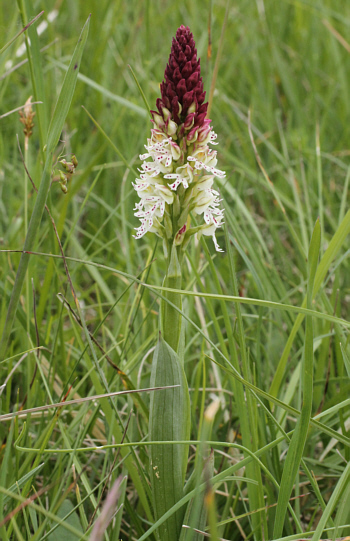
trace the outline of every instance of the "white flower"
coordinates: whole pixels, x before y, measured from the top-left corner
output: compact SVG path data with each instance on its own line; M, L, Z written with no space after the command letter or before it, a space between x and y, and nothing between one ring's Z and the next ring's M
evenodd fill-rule
M199 216L203 215L204 223L199 230L202 234L212 236L216 251L222 251L218 245L215 235L216 229L222 225L223 215L224 210L219 208L220 202L219 193L212 189L214 177L225 178L225 173L216 168L217 160L217 152L209 148L208 144L215 144L216 134L208 127L203 140L198 139L189 145L177 144L167 133L157 128L151 129L151 137L145 146L147 152L139 156L143 162L140 169L140 177L132 184L141 199L135 206L135 216L141 220L141 226L136 229L136 238L140 238L149 231L154 232L169 241L169 225L165 228L161 223L166 212L169 218L167 223L170 224L170 234L177 244L181 243L185 236L186 228L184 221L190 209ZM175 194L180 194L177 200L177 214L173 215L171 206L174 202ZM176 231L171 231L171 227L176 227L177 219L182 216ZM181 185L183 191L177 191ZM186 154L189 149L190 155Z
M176 191L181 183L186 190L193 181L193 168L187 163L184 165L176 168L176 172L171 174L163 175L166 180L170 179L175 181L169 185L172 190Z
M216 216L216 217L211 214L207 213L207 218L206 220L207 226L203 227L201 231L202 234L206 236L211 236L214 243L214 244L216 251L223 252L223 251L218 244L215 235L216 229L222 225L221 219L223 218L222 213L224 211L220 210L221 214Z
M144 182L140 182L137 178L137 184L132 184L140 197L140 202L135 204L135 216L140 218L141 226L135 230L138 232L133 236L136 238L140 238L149 231L158 233L160 229L160 221L154 218L162 218L165 210L165 204L172 204L174 196L170 189L163 185Z

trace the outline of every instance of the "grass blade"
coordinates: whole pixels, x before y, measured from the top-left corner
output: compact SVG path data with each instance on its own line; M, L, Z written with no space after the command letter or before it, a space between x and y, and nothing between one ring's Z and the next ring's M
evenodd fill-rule
M44 11L42 11L36 16L26 25L8 42L0 49L0 55L7 50L8 46L9 48L13 42L24 32L32 25L43 15Z
M82 30L76 47L71 60L63 83L49 128L47 144L47 151L48 155L54 151L57 145L70 107L78 77L81 60L88 34L90 19L91 16L89 16Z
M50 186L53 153L58 142L73 96L78 74L81 59L88 34L90 18L90 15L82 30L75 50L72 57L69 68L63 83L62 87L50 125L46 150L47 156L43 173L37 197L29 225L28 230L23 248L24 252L31 252L34 248L36 239ZM0 344L0 359L4 357L15 317L18 304L21 292L29 262L29 253L22 253L7 313L6 319Z
M346 238L350 231L350 210L348 210L342 222L338 228L329 244L327 249L322 257L318 267L315 279L313 291L313 299L320 289L323 281L329 269L331 264L343 245ZM281 384L291 348L295 337L303 320L304 317L301 313L296 320L285 347L274 376L270 389L270 394L277 396ZM306 298L302 305L303 309L306 305Z
M346 467L341 476L334 490L333 491L326 508L325 512L323 513L312 538L311 541L316 541L320 539L323 531L334 509L336 504L342 495L343 491L348 487L350 476L350 461Z
M291 441L284 466L281 483L276 512L276 517L274 527L274 539L281 537L284 523L286 518L288 504L292 489L300 464L305 444L311 416L312 407L313 385L313 322L309 315L306 319L306 330L304 352L302 387L303 403L300 416L294 433ZM317 220L312 237L309 250L308 267L307 305L309 309L312 305L313 291L321 239L321 230L319 220Z

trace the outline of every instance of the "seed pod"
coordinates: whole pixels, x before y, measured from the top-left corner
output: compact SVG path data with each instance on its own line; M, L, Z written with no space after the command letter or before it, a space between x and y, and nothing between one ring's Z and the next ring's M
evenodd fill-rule
M73 174L75 169L74 164L72 162L68 162L64 159L63 158L60 162L64 168L65 168L68 173Z

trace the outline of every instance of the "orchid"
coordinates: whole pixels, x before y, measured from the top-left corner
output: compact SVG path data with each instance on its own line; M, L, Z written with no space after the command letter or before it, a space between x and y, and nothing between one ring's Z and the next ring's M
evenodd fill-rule
M156 103L158 111L151 111L153 126L150 137L145 145L146 153L139 155L142 161L139 178L132 184L141 200L135 206L135 216L140 219L141 224L136 230L135 238L139 239L149 232L155 233L162 238L166 254L174 244L185 249L191 236L195 234L201 234L212 237L216 250L221 251L216 239L216 230L222 225L223 215L219 193L212 188L215 177L224 178L226 174L217 168L217 152L208 145L217 145L217 135L210 126L211 120L206 118L208 103L204 103L205 97L202 79L200 75L200 59L198 59L193 36L188 27L180 26L173 41L168 63L166 67L164 81L160 84L161 96ZM203 223L195 227L191 227L190 211L203 218Z
M182 318L182 263L186 247L193 235L211 235L216 251L222 251L216 239L216 232L223 222L223 211L219 192L213 188L215 178L225 178L225 173L217 168L217 152L211 147L217 145L217 136L206 117L208 109L193 36L188 27L180 26L173 41L164 79L160 86L161 96L156 102L157 111L151 111L153 126L145 148L146 152L140 155L142 162L139 170L140 176L132 183L140 199L135 206L135 215L141 222L134 236L137 240L150 231L162 238L167 265L160 305L160 335L152 360L151 387L174 386L161 394L152 393L149 411L149 437L152 442L188 441L190 437L191 414L189 389L184 366L185 336ZM155 518L159 519L166 513L182 498L187 468L188 446L163 444L150 447L150 468L151 488ZM181 508L158 527L158 539L165 541L177 541L183 538L183 524L185 509ZM197 218L195 225L191 225L191 216ZM202 517L203 526L205 520L205 510ZM193 507L190 501L189 510Z

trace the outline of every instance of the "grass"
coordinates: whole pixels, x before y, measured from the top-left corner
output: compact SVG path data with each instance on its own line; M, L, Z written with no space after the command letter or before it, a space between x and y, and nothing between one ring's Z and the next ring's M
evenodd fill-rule
M225 209L226 229L217 236L226 253L216 255L210 242L190 243L183 279L182 311L186 321L185 369L190 387L192 428L187 478L195 466L197 448L214 447L214 471L211 489L199 476L177 506L193 499L195 509L204 490L210 539L324 539L350 535L349 492L350 429L349 378L349 194L349 48L350 7L344 0L229 2L186 3L95 0L76 2L19 0L18 4L6 3L0 13L1 42L0 47L0 330L10 335L0 359L0 540L97 539L95 523L107 524L103 502L114 484L114 500L109 502L112 521L99 538L109 540L156 539L149 481L148 417L150 392L107 396L118 391L149 388L151 360L158 333L158 315L166 264L154 234L137 241L131 237L138 220L132 215L136 195L131 187L150 128L148 105L154 108L173 36L179 24L189 25L196 39L207 95L212 97L210 116L218 136L219 166L228 175L218 184ZM31 94L37 102L34 130L26 152L18 113L5 114L23 105ZM50 151L55 157L76 155L79 163L65 196L56 180L58 165L51 166ZM81 31L91 12L89 30L76 79L68 82L56 106ZM29 28L30 55L16 56L23 34L5 48L22 28L44 9L44 14ZM5 323L13 290L19 299L12 327ZM59 13L38 38L33 30L56 8ZM17 145L16 133L31 177L42 195L37 197L26 175ZM43 208L48 188L47 202L67 259L63 261L51 219ZM15 277L20 264L22 268L21 291ZM26 239L28 254L20 256ZM208 49L208 23L212 46ZM36 409L59 403L55 408ZM28 224L34 214L35 227ZM77 404L60 404L73 399Z

